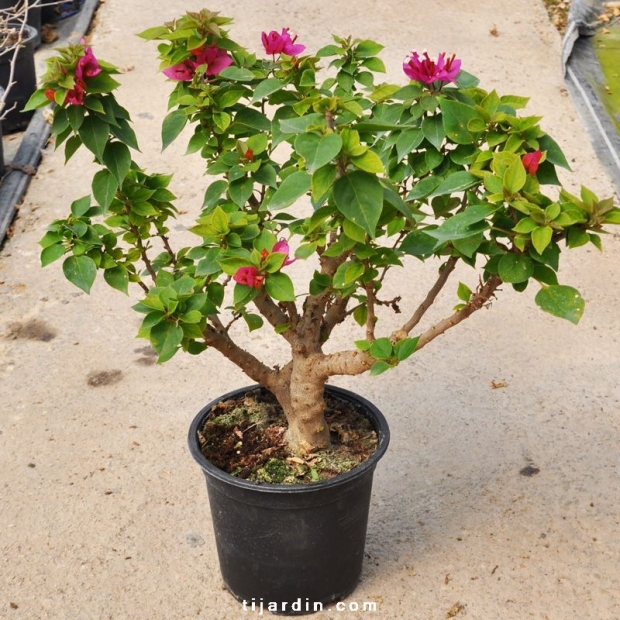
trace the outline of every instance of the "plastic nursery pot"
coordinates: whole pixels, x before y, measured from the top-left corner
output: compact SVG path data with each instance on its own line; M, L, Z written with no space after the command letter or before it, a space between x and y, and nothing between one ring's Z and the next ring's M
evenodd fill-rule
M383 415L373 404L352 392L333 386L326 386L326 392L350 403L373 423L378 436L377 450L369 459L351 471L326 481L298 485L258 484L231 476L211 464L200 451L197 434L216 403L245 394L259 386L251 386L225 394L204 407L192 422L189 432L189 445L191 453L205 475L222 577L227 588L248 609L262 609L286 615L306 614L321 610L324 605L344 598L353 592L361 576L373 476L376 465L385 453L389 442L389 428Z
M28 13L27 24L35 29L37 33L34 41L35 49L41 45L41 35L42 13L41 2L36 6L29 6ZM0 10L7 11L19 11L25 1L26 0L0 0ZM28 5L34 5L37 0L28 0Z
M16 65L13 75L13 84L8 88L11 77L11 62L14 55L12 50L0 56L0 86L7 91L7 98L5 102L5 108L6 114L2 122L3 132L5 134L26 129L35 111L24 113L22 111L29 99L36 89L36 75L34 54L35 50L34 42L36 37L36 30L30 26L25 26L24 37L18 48L15 61ZM16 23L15 28L20 27Z

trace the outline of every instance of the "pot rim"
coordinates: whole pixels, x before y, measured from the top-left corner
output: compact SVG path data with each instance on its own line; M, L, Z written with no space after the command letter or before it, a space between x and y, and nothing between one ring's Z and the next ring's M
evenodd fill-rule
M24 24L24 38L19 43L19 47L25 47L33 40L37 37L38 33L36 28L28 24ZM21 24L19 21L18 23L9 21L7 25L11 27L15 26L21 28ZM14 45L6 46L0 44L0 49L4 49L8 47L12 47Z
M203 407L195 417L190 426L188 436L188 445L193 458L200 466L205 474L236 487L251 489L256 492L289 494L315 491L320 488L330 488L339 486L363 475L370 470L374 469L387 450L390 439L389 427L386 419L379 409L372 403L358 394L347 389L332 385L325 385L326 391L345 399L354 401L366 410L378 436L378 442L375 452L364 462L350 471L327 480L296 485L290 484L257 483L233 476L213 465L201 452L197 438L197 433L211 409L218 403L248 391L264 387L258 384L248 386L231 391L218 397Z

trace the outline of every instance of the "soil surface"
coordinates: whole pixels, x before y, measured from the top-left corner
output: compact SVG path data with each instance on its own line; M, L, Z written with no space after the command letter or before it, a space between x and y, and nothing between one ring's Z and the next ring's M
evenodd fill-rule
M377 435L369 420L344 400L328 395L326 399L325 419L330 429L332 446L327 450L320 450L304 458L291 455L285 442L286 418L277 401L270 393L256 389L236 399L221 402L214 406L209 417L198 434L201 451L212 464L226 472L238 477L261 483L293 484L325 480L349 471L362 463L375 452L377 444Z

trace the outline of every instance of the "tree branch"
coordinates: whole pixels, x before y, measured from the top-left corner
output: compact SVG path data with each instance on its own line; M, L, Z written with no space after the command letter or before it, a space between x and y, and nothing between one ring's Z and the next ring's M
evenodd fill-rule
M459 310L449 317L441 321L430 328L420 336L416 349L418 351L440 335L469 317L472 314L487 304L494 295L495 291L502 283L501 278L497 275L492 275L484 285L480 286L465 307Z
M394 343L407 337L411 331L420 321L426 312L432 305L454 269L458 260L458 257L450 257L441 271L437 280L426 296L424 300L415 311L409 320L398 330L392 334L391 339Z
M275 328L283 325L290 324L293 328L292 319L287 313L283 312L279 306L268 296L264 289L261 289L260 293L254 300L254 304L262 316ZM294 335L292 329L288 329L281 334L288 342L292 342Z
M211 325L207 325L205 331L203 332L205 343L218 351L242 370L249 377L269 389L272 387L277 377L277 371L270 368L250 353L239 347L225 332L221 332Z
M367 341L372 343L375 339L375 326L377 319L375 311L375 294L373 282L367 282L365 285L367 299L366 300L367 315L366 322L366 337Z

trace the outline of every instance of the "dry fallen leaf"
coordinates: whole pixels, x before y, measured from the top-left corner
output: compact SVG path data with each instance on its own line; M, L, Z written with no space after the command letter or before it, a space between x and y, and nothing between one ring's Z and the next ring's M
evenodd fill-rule
M446 618L453 618L455 617L465 610L465 605L464 605L459 602L456 602L450 609L446 614Z

